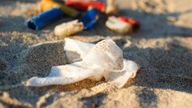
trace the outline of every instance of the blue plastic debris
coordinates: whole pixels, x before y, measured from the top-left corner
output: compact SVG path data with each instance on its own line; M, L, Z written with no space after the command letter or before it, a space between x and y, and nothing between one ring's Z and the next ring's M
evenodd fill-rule
M48 24L56 20L57 20L63 16L64 14L60 9L56 8L52 8L52 9L46 11L39 14L40 15L35 16L34 15L31 19L27 20L27 26L32 29L34 30L38 30L41 29Z
M85 13L85 15L79 20L83 22L84 26L84 30L90 29L94 27L92 26L96 23L98 14L99 13L97 9L95 8L93 8L89 10Z

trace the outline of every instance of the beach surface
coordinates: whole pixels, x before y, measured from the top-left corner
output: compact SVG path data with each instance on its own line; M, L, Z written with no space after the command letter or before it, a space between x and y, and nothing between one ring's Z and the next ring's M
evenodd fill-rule
M120 15L132 17L136 19L140 22L141 26L140 30L135 33L131 33L124 36L113 32L107 29L104 25L107 17L102 14L97 24L91 30L81 32L68 38L80 40L86 42L91 42L95 43L101 40L110 38L114 40L123 51L124 58L132 60L138 63L141 67L136 78L128 82L123 88L119 89L103 81L95 82L89 80L85 80L74 84L63 86L53 86L37 88L27 87L18 84L34 76L44 77L47 76L52 66L67 64L63 50L64 40L65 36L55 36L53 32L55 26L63 22L73 20L67 17L61 20L47 26L43 29L38 31L33 31L25 26L25 21L33 15L38 7L36 0L0 0L0 107L23 108L34 107L63 108L104 108L102 107L111 108L190 108L192 105L192 25L192 0L117 0L120 9L117 15Z

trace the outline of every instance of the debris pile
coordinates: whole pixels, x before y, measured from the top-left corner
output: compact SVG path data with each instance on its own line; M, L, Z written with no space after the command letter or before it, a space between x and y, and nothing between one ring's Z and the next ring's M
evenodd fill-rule
M89 79L98 81L104 78L108 82L113 84L119 88L123 87L127 81L135 77L139 67L134 61L124 59L122 50L116 45L114 41L110 39L101 41L96 44L86 43L66 38L64 48L65 55L69 64L58 66L53 66L48 76L46 77L32 77L23 84L27 86L37 87L53 85L63 85L75 83L85 79ZM89 30L94 28L95 23L97 23L101 12L109 16L105 24L107 28L113 31L121 34L125 34L136 31L139 27L139 23L135 19L122 16L113 16L117 13L118 9L116 4L116 0L107 0L106 3L98 1L86 1L58 0L42 0L40 3L39 15L33 17L27 21L27 26L34 30L39 30L51 23L62 18L64 16L68 16L74 18L74 20L68 22L64 22L61 24L56 26L53 33L57 36L69 36L84 30ZM74 53L68 53L72 51Z
M106 2L96 1L82 1L64 0L66 1L60 0L41 0L40 5L39 14L27 20L26 25L30 28L34 30L39 30L51 23L52 23L64 17L70 17L74 19L74 21L64 22L61 24L55 27L55 32L54 30L55 35L60 36L69 36L81 31L91 29L93 29L95 24L98 20L101 12L109 16L107 21L106 22L106 27L113 31L121 34L125 34L136 31L139 27L139 23L135 19L123 16L115 16L115 15L118 11L118 6L117 8L116 0L106 0ZM75 28L76 29L71 29L71 28Z

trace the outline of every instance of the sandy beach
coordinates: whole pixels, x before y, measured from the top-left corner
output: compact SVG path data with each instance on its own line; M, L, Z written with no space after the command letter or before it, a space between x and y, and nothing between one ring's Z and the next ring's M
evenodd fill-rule
M140 30L135 33L131 33L124 36L111 31L104 26L107 16L101 15L99 20L92 30L84 31L69 37L70 38L80 40L86 42L91 42L95 43L101 40L112 38L123 51L124 58L132 60L138 63L141 68L138 73L136 78L126 84L123 88L119 89L103 81L93 82L95 81L85 80L74 84L63 86L51 86L38 88L28 87L17 85L33 76L39 76L44 77L48 75L52 66L67 64L63 50L65 36L55 36L53 32L55 26L63 22L72 20L71 18L67 17L53 23L38 31L34 31L26 27L25 21L33 15L38 7L36 0L0 0L0 107L4 108L28 108L32 107L65 108L145 108L190 108L192 105L192 17L192 0L118 0L119 11L116 15L120 15L132 17L136 19L140 22L141 26ZM9 88L3 91L3 87Z

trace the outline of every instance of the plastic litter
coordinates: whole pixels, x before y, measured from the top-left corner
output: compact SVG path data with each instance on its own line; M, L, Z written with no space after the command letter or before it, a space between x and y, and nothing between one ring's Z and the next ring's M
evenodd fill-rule
M120 20L116 17L114 16L110 16L112 17L108 17L108 19L105 24L108 28L116 32L123 34L125 34L132 31L133 27L132 29L132 25L124 21Z
M86 58L85 57L90 50L94 45L95 44L83 42L80 41L67 38L65 38L65 43L64 50L67 57L69 63L73 63L73 62L82 60L82 58ZM71 53L72 52L74 53Z
M58 8L62 10L65 15L72 17L77 17L79 14L79 12L73 8L70 7L65 5L63 1L53 0L41 0L40 5L40 12L43 12L48 10L52 8Z
M99 12L98 11L96 8L92 8L88 10L85 14L85 15L82 16L80 20L81 21L83 22L84 26L84 30L90 29L93 28L93 27L96 22L97 21Z
M131 30L136 31L140 28L140 25L138 21L132 18L120 16L121 17L118 17L120 20L128 23L132 26L133 29Z
M66 5L76 9L80 11L86 11L90 8L93 7L102 12L106 11L105 10L105 4L101 2L95 1L84 2L78 1L65 1L65 3Z
M73 20L75 21L66 22L68 23L63 23L59 25L56 26L54 32L56 36L69 36L78 32L82 31L84 27L83 23L78 21L79 20Z
M60 19L63 15L64 17L64 14L60 9L56 8L52 8L52 9L45 11L36 16L34 16L30 19L27 20L26 25L30 28L34 30L39 30L41 29L48 24L53 22L54 21Z
M56 26L54 31L55 35L60 36L69 36L76 33L81 31L84 30L90 29L93 28L93 27L97 20L98 14L98 10L96 8L92 8L86 12L84 16L81 16L83 17L79 20L81 21L76 20L65 23L59 24L61 25Z
M43 12L38 15L33 17L27 21L27 26L32 29L37 30L41 29L46 25L54 21L54 20L58 20L60 16L66 15L74 18L78 18L79 20L67 22L61 24L55 27L55 28L54 32L56 36L69 36L74 34L83 30L88 30L93 28L99 17L99 12L104 12L107 14L115 14L118 10L116 0L106 0L105 4L103 0L98 1L90 0L85 1L71 0L41 0L40 5L41 8L40 11ZM111 30L122 34L126 34L128 33L137 31L140 27L140 26L138 21L132 18L121 16L120 17L110 16L106 22L105 25ZM81 14L76 10L85 11L87 11L85 13Z
M41 0L41 2L39 4L39 12L43 12L48 10L52 8L59 8L59 4L55 2L52 0Z
M72 50L80 54L84 55L80 56L82 60L74 63L65 65L57 66L53 66L48 76L43 78L39 77L33 77L28 80L25 84L26 86L39 87L51 85L64 85L73 83L86 79L90 79L99 81L103 77L104 77L106 81L113 84L119 88L123 87L126 83L129 80L135 77L139 67L136 63L130 60L123 59L123 57L122 50L116 45L114 41L110 40L104 40L94 45L87 43L85 43L70 39L65 39L66 42L67 48L63 48L67 51L69 51L66 49ZM67 44L71 42L74 44L71 44L67 45ZM72 46L76 43L76 47ZM82 49L86 47L86 50ZM86 55L85 54L86 51L88 51ZM88 52L89 47L90 49ZM80 49L78 48L81 47Z

